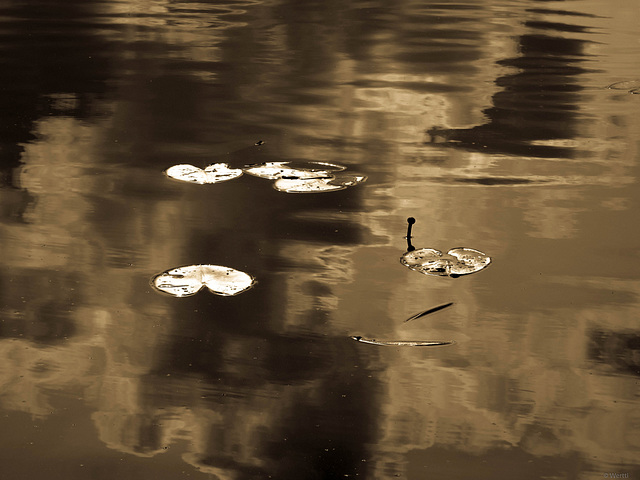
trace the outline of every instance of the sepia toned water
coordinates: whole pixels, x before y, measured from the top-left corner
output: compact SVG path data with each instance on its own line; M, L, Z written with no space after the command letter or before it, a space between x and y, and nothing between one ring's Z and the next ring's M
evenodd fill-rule
M166 0L7 0L0 5L0 478L11 480L268 479L569 479L640 478L640 231L637 214L640 203L640 9L636 0L315 1L311 0L182 1ZM177 182L162 172L173 165L226 162L232 167L275 161L328 162L368 177L366 182L333 193L294 194L277 191L271 182L248 174L214 186ZM206 290L181 299L155 290L150 282L161 273L184 265L229 266L256 278L254 287L235 296L218 296ZM411 240L416 248L472 247L492 257L487 269L458 278L423 275L402 265L408 216L416 218ZM352 337L390 341L455 341L440 347L385 346L355 341ZM449 302L453 305L407 322L413 315Z

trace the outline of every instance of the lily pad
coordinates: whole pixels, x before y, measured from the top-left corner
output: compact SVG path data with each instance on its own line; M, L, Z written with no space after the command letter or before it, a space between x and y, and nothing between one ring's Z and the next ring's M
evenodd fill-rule
M359 342L368 344L384 346L438 346L451 345L455 344L455 341L424 341L416 340L412 341L404 340L382 340L370 339L359 336L351 336L351 338Z
M485 254L477 250L462 247L458 247L448 251L446 255L440 251L429 248L425 248L406 252L400 259L401 263L411 269L427 275L456 277L469 274L475 273L487 267L492 259Z
M249 165L244 168L244 172L254 176L270 180L285 179L297 180L304 179L315 179L329 177L335 172L343 171L347 168L341 165L322 162L309 162L305 163L297 162L267 162L261 164Z
M174 268L154 276L151 281L151 285L157 290L176 297L184 297L194 295L206 286L213 294L224 296L234 296L247 290L255 284L255 278L248 274L233 268L215 265L192 265Z
M320 178L297 179L283 178L277 179L274 183L274 188L279 191L289 193L318 193L342 190L355 185L365 182L367 178L366 176L350 174L344 174L338 173L338 174Z
M243 174L243 170L230 168L228 164L224 163L217 163L208 166L204 169L188 164L181 164L173 166L166 170L165 173L168 177L181 181L198 184L212 184L227 181L239 177Z

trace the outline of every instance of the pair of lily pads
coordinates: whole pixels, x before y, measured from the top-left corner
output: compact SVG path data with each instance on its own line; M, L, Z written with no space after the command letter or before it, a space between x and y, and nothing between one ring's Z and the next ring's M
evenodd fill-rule
M463 247L458 247L448 250L446 254L436 249L430 248L426 248L416 249L411 242L411 232L415 219L411 217L407 219L408 224L407 237L407 251L400 258L401 263L412 270L428 275L439 276L448 276L454 278L464 275L476 273L485 268L491 263L491 257L480 251L471 248Z
M341 165L323 162L307 162L303 163L289 162L266 162L261 164L253 164L238 168L232 168L226 163L218 163L210 165L203 169L189 164L180 164L171 167L164 172L168 177L181 181L199 184L214 184L238 178L245 173L262 178L275 181L273 185L276 190L287 193L317 193L337 191L365 182L367 177L363 175L342 173L347 168Z

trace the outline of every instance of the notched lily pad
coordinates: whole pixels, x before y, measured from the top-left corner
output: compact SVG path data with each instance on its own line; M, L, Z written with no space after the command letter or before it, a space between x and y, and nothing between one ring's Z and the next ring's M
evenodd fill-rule
M457 277L470 274L475 273L487 267L491 262L491 258L482 252L474 249L463 247L458 247L451 249L445 254L438 250L431 248L416 249L411 243L411 232L412 226L415 222L415 218L408 218L407 242L408 246L407 251L401 256L400 261L402 264L411 269L427 275Z
M455 341L423 341L415 340L417 341L394 340L381 340L371 339L365 338L361 336L351 336L351 338L359 342L369 344L383 346L414 346L412 347L421 346L440 346L451 345L455 344Z
M166 170L165 173L168 177L181 181L198 184L211 184L218 183L234 179L241 176L244 170L229 168L229 164L223 163L217 163L208 166L204 169L188 164L181 164L173 166Z
M341 165L322 162L290 162L269 162L253 165L248 165L244 167L244 172L254 176L270 180L287 179L291 180L312 179L320 179L329 177L335 172L343 171L347 168Z
M437 250L428 248L420 249L405 253L400 260L402 264L413 270L424 274L438 276L448 276L455 277L475 273L485 268L491 263L491 258L479 251L468 248L459 247L449 250L446 255Z
M355 185L365 182L368 178L362 175L346 174L337 174L328 176L321 178L299 179L280 178L274 182L274 188L279 191L289 193L321 193L342 190Z
M176 297L184 297L194 295L206 286L213 294L224 296L233 296L241 293L252 287L256 282L255 278L244 272L228 267L213 265L192 265L174 268L154 276L151 281L151 285L157 290Z

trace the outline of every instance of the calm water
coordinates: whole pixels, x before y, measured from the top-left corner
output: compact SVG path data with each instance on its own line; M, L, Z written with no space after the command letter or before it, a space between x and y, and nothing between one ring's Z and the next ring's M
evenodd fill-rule
M628 91L640 86L640 10L637 0L533 1L334 1L6 0L0 7L0 246L0 479L387 479L598 479L614 473L640 479L640 230L637 219L640 196L640 96ZM368 182L339 192L300 195L277 192L268 181L247 175L215 186L170 181L162 172L173 164L252 163L284 160L333 162L368 176ZM255 275L257 286L237 296L223 298L204 291L189 298L174 298L151 289L150 278L168 269L190 264L221 264ZM400 265L407 217L416 217L412 241L417 248L473 247L492 256L488 269L456 279L422 275ZM455 340L455 345L435 348L385 347L354 342L351 336L394 340ZM453 306L405 324L410 315L450 301Z

